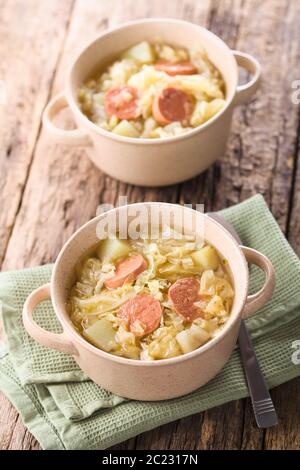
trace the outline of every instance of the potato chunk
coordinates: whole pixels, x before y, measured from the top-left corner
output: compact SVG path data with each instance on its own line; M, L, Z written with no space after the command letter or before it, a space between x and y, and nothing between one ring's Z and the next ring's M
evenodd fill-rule
M218 255L216 251L213 247L209 246L205 246L199 250L194 252L191 256L196 266L198 266L204 269L205 270L214 270L218 268L219 263L219 259Z
M141 64L148 64L153 62L154 60L154 54L152 48L148 42L147 41L143 41L127 50L123 55L124 58L133 60L138 62Z
M92 325L83 331L83 335L94 345L99 348L107 352L109 352L117 349L118 346L115 340L115 336L116 332L113 327L111 322L103 318L103 319L98 320Z
M128 137L139 137L139 133L137 129L128 121L127 120L123 120L113 128L112 133L123 136Z
M124 257L128 255L131 249L129 243L125 240L116 239L112 238L108 238L103 240L100 245L97 252L98 257L102 260L109 261L113 261L119 258Z
M210 339L210 335L202 328L199 325L193 324L190 328L182 331L176 335L176 339L183 353L187 353L192 351L196 349L206 342Z

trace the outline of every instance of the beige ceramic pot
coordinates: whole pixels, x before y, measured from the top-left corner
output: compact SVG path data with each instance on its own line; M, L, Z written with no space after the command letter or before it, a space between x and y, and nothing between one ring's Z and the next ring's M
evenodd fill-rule
M275 283L274 272L271 262L262 254L253 249L239 246L231 234L215 221L199 212L182 206L162 203L140 203L111 210L93 219L77 231L64 246L57 259L52 274L51 283L38 288L28 298L23 309L23 322L28 333L36 340L43 345L72 355L79 366L93 381L118 395L139 400L159 400L173 398L189 393L205 384L217 374L228 360L236 344L241 318L250 315L265 304L271 297ZM79 258L98 242L96 231L99 223L116 214L123 222L128 215L129 207L146 210L148 215L154 206L163 214L171 208L178 217L191 215L198 227L203 227L204 238L217 249L228 262L229 271L235 291L235 295L231 314L221 333L197 350L175 358L147 362L114 356L99 349L90 344L75 330L66 310L66 303L70 286L74 280L74 267ZM46 331L36 324L33 318L33 310L42 300L51 299L58 319L62 326L64 333L56 334ZM257 264L265 273L266 277L264 285L259 292L248 296L248 269L247 262Z
M89 156L96 166L111 176L128 183L147 186L157 186L173 184L190 178L203 171L217 159L223 155L230 129L233 109L237 105L245 102L256 91L260 75L260 66L256 59L247 54L230 50L222 40L204 28L188 22L172 19L142 19L107 31L85 48L75 61L66 78L65 89L61 94L53 98L44 111L43 124L55 141L72 146L84 146ZM221 72L226 84L226 106L207 122L182 136L154 139L136 139L119 136L103 130L90 121L80 110L77 99L77 88L98 69L114 59L125 49L143 40L151 40L158 36L168 43L193 48L198 44L204 47L210 60ZM63 108L68 106L71 110L78 128L68 131L57 128L53 122L55 115ZM252 79L246 84L238 85L238 65L252 73Z

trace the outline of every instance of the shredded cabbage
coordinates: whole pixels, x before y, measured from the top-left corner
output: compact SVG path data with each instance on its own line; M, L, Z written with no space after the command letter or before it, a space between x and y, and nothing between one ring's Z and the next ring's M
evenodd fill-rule
M190 50L180 47L176 47L157 41L150 43L146 41L142 42L128 49L99 76L81 85L78 91L78 99L82 112L94 123L106 130L126 137L151 139L182 135L207 121L220 111L225 105L225 91L224 80L217 68L211 63L202 47L197 44L197 50ZM178 88L189 94L194 102L194 109L192 115L184 122L173 122L161 126L155 119L152 111L154 99L163 89L169 87ZM138 102L139 116L129 121L125 120L119 120L115 115L109 116L105 109L105 93L114 88L128 86L136 89L138 96ZM197 70L195 74L172 76L155 68L155 64L159 61L165 61L175 64L179 62L191 62Z
M122 258L117 256L120 252L120 243L109 244L101 242L95 251L96 255L86 257L79 262L75 269L76 281L71 290L68 303L68 310L75 327L84 337L95 345L108 351L113 354L133 359L150 360L166 359L180 355L199 347L218 333L229 317L234 297L234 293L226 265L214 248L204 242L200 244L189 236L164 239L166 233L177 235L172 229L165 227L158 240L139 239L130 241L129 254ZM118 317L119 308L138 294L149 294L161 304L162 314L159 326L152 332L145 334L143 327L137 318L129 330L126 319ZM175 281L183 277L196 277L199 281L199 299L193 304L200 309L203 314L192 322L188 322L183 316L176 313L168 296L168 290ZM133 254L141 254L147 262L147 268L134 279L130 278L120 287L113 289L105 288L105 281L114 275L118 262ZM109 332L109 342L104 342L105 332ZM204 269L210 265L215 269ZM107 252L112 260L108 261Z

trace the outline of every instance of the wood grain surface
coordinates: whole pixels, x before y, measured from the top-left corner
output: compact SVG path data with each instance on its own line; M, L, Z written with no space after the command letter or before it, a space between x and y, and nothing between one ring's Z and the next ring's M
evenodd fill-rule
M292 102L292 81L300 78L300 53L299 42L300 2L296 0L152 0L45 0L0 0L0 80L6 84L7 102L0 106L0 202L0 263L4 271L53 262L63 244L78 227L95 215L99 203L114 203L120 195L127 195L129 202L154 200L184 203L204 203L206 210L215 210L237 203L256 193L263 194L277 220L296 252L300 255L300 172L299 157L300 107ZM93 166L82 149L70 148L54 144L41 127L42 111L50 98L62 89L66 70L79 50L105 28L132 19L156 16L182 18L206 27L218 35L232 48L251 53L257 57L263 68L263 81L259 91L251 102L236 109L226 155L205 173L183 184L161 189L135 187L115 181ZM114 448L123 449L300 449L299 411L300 378L273 390L272 394L279 417L279 425L266 431L257 429L248 399L238 401L174 422L138 436ZM17 413L4 396L0 394L0 449L39 449L39 444L24 427ZM72 118L65 112L59 118L63 127L72 125Z

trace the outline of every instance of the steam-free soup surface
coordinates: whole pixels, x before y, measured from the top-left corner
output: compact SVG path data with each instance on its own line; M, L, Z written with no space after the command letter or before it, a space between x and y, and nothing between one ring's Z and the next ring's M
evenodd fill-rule
M82 85L78 91L78 98L81 109L88 118L100 127L117 135L135 138L157 138L181 135L199 126L211 118L225 106L225 86L221 74L208 58L203 48L196 44L194 49L174 46L157 41L151 43L144 41L127 50L100 74Z
M84 338L98 348L115 355L133 359L150 360L165 359L182 355L198 348L210 340L220 332L230 315L234 294L229 275L226 268L226 260L222 259L214 248L206 243L200 244L189 237L182 239L141 240L134 241L110 239L100 242L93 255L80 260L76 269L77 280L71 290L68 305L68 310L75 327Z

